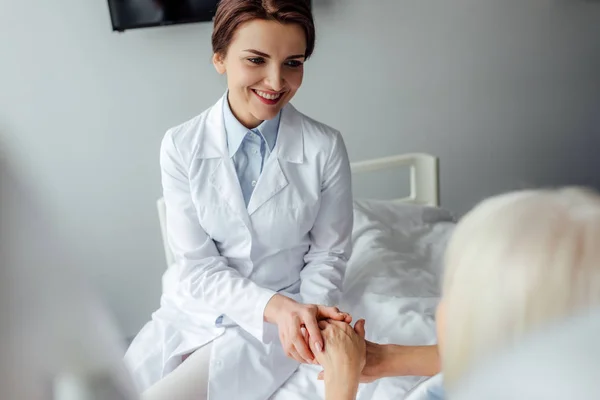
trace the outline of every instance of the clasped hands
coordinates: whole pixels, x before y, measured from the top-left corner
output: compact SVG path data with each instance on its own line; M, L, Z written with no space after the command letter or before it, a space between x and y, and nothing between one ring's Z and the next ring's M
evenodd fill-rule
M352 317L347 313L342 312L336 307L302 304L277 293L269 302L265 310L265 320L278 326L280 341L287 355L300 363L315 364L323 366L325 375L330 371L343 371L347 374L358 374L357 380L365 367L367 352L367 343L365 339L365 320L360 320L352 327ZM363 375L361 381L369 381ZM321 372L320 380L325 376Z

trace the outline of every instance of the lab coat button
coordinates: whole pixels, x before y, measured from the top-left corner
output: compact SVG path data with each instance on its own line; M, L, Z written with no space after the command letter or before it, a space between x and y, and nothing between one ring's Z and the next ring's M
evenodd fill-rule
M255 187L257 183L256 179L255 181L254 179L251 183L252 187Z

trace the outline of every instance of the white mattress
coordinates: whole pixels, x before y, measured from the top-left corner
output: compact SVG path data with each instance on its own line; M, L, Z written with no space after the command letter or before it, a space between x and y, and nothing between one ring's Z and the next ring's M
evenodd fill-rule
M435 308L439 299L443 252L454 225L453 216L448 212L441 209L381 201L364 200L355 202L355 223L353 235L353 253L348 265L342 307L353 315L354 319L366 318L367 339L375 342L411 345L436 344L434 316ZM321 367L302 365L296 373L272 396L272 400L300 400L325 398L323 382L315 380ZM373 400L400 399L422 378L418 377L385 378L370 384L361 385L357 400Z

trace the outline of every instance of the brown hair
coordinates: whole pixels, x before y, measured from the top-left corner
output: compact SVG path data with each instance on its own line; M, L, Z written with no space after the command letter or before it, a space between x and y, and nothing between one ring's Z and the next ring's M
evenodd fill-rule
M214 28L212 36L213 53L225 54L232 40L238 26L245 22L255 19L272 20L285 24L297 23L305 30L307 45L305 57L309 58L313 53L315 45L315 28L309 0L220 0L214 20Z

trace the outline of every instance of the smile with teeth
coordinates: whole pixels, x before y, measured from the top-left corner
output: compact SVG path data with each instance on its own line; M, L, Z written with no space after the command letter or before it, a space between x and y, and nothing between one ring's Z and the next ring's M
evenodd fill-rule
M272 94L268 93L255 89L253 89L256 94L265 99L270 100L275 100L279 99L282 95L284 93Z

